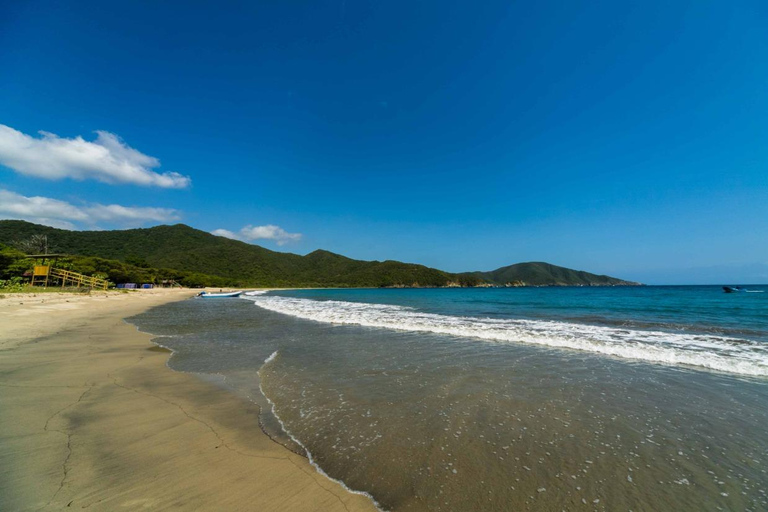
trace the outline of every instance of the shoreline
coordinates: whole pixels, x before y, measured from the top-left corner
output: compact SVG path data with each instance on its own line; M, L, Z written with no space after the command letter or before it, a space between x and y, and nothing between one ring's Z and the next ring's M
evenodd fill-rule
M171 352L151 342L152 337L124 319L158 305L191 297L194 290L158 290L127 293L99 293L88 296L62 294L32 297L8 296L0 301L0 481L0 510L56 510L67 507L100 510L127 508L218 510L307 510L376 511L368 497L352 493L316 471L307 459L271 440L259 426L259 407L192 374L173 371L166 364Z
M270 406L271 413L280 425L283 431L293 442L304 450L305 456L309 463L320 474L321 474L329 480L339 485L349 493L364 496L370 500L378 512L387 512L379 502L369 493L365 491L352 489L342 480L333 477L326 472L315 459L312 453L307 446L303 443L290 431L277 413L275 404L264 391L262 385L259 383L259 390L262 395ZM279 352L275 351L264 361L264 365L260 368L257 374L268 364L276 358ZM264 434L271 438L265 430Z

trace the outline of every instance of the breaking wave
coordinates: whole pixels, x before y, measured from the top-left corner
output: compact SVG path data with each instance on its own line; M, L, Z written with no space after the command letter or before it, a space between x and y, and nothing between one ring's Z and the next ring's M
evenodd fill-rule
M689 366L748 376L768 376L768 345L745 339L707 334L673 333L656 330L629 329L554 321L515 319L496 319L433 314L402 306L329 300L323 301L265 295L246 297L260 307L275 312L313 321L342 325L351 325L476 338L496 342L533 344L556 348L576 350L628 359L678 366Z

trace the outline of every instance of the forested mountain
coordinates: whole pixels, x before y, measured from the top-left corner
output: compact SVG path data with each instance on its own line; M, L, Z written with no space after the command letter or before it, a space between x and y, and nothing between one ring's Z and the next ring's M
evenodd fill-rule
M558 266L543 262L527 262L510 265L488 272L471 272L463 275L476 277L486 282L498 285L503 285L517 283L529 286L604 286L627 285L636 285L640 283L630 282L604 275L599 275Z
M75 231L63 230L21 221L0 221L0 243L12 245L36 235L47 235L50 252L92 256L125 262L135 265L170 269L226 278L228 284L240 286L349 286L370 287L393 286L444 286L453 281L460 281L464 285L476 284L480 279L470 276L462 277L424 266L393 261L359 261L326 251L318 250L305 256L272 251L262 247L218 236L181 224L140 229L105 231Z
M543 263L522 263L490 272L450 273L420 265L391 261L364 261L352 259L326 251L318 250L304 256L273 251L259 246L214 235L182 224L157 226L152 228L108 231L69 231L22 221L4 220L0 222L0 243L18 247L19 243L41 234L48 238L48 251L117 261L135 268L154 269L158 275L175 273L184 283L243 286L373 287L392 286L472 286L486 283L504 285L518 280L527 285L601 285L632 284L617 279L572 270Z

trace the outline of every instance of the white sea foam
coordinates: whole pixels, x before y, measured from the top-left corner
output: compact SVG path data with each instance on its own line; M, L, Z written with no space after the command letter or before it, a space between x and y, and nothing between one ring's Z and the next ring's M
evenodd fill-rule
M380 512L387 512L373 497L372 495L366 492L353 489L349 487L341 480L332 477L326 473L316 461L313 455L307 447L297 438L293 434L287 427L277 413L275 404L264 391L260 381L259 388L261 393L270 405L272 414L278 422L285 433L298 445L303 449L310 463L316 470L319 473L330 480L338 484L350 493L366 496ZM275 360L278 355L279 351L274 351L264 362L264 364L257 373L261 378L261 371L268 365Z
M279 351L274 351L264 362L265 365L273 361L277 356Z
M432 314L401 306L340 301L322 301L265 295L247 297L258 306L268 310L308 320L343 325L355 325L418 332L424 332L482 339L496 342L527 343L557 348L578 350L617 357L671 365L690 366L749 376L768 376L768 345L757 342L730 337L687 333L673 333L654 330L626 329L553 321L481 318Z

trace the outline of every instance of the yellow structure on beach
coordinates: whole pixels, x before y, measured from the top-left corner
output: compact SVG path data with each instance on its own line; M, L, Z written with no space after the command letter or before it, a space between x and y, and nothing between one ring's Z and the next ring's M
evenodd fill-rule
M63 288L67 286L83 288L85 287L93 289L95 288L107 290L109 284L106 280L66 270L55 268L49 264L34 265L31 283L32 286L40 286L47 287L55 283ZM46 258L55 258L59 255L38 255L29 257L39 259L44 263ZM54 265L56 260L54 259Z

